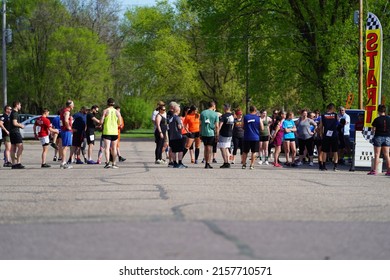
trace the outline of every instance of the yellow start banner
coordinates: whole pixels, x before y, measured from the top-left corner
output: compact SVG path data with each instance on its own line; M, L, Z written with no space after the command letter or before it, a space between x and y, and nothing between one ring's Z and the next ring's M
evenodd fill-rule
M367 101L365 109L365 114L364 127L371 127L372 122L377 116L377 108L381 99L382 59L382 41L383 43L382 27L380 22L376 15L369 13L368 15L366 33L366 53L367 75L366 85L367 95Z

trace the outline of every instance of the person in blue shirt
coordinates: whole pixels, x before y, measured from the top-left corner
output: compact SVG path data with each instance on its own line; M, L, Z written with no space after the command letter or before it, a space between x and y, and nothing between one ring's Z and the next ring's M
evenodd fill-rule
M296 152L295 133L297 131L295 123L293 119L294 117L294 113L290 111L289 113L288 111L286 118L283 123L282 126L283 131L284 129L284 148L286 159L286 165L289 166L295 167L296 166L295 161ZM291 155L291 161L290 158L290 153Z
M78 112L73 115L73 122L72 127L73 131L72 144L71 153L68 162L72 163L72 159L73 155L76 155L76 164L83 164L84 162L80 159L81 147L84 141L85 136L86 132L86 111L87 111L85 106L81 107L81 108L79 112Z
M249 114L244 116L244 134L243 145L242 164L242 169L246 169L246 161L248 153L251 152L250 169L254 169L254 163L256 158L259 151L260 129L264 129L261 121L260 123L260 118L257 114L257 110L255 106L250 106L249 110Z

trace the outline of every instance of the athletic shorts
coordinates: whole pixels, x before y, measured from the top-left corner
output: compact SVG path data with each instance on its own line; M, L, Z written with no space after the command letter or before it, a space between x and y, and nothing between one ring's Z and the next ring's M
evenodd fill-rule
M112 141L114 141L118 140L118 135L102 135L102 138L105 139Z
M49 145L50 139L49 141L49 136L43 136L45 137L40 137L39 140L42 146L46 146Z
M220 136L219 137L217 145L217 148L221 149L222 148L229 148L231 147L232 137L228 137Z
M373 145L376 147L390 147L390 137L388 136L374 136L373 141Z
M22 137L20 133L19 132L17 133L10 133L10 140L11 144L19 144L23 143Z
M215 137L213 136L209 137L203 136L201 138L204 144L204 146L213 146L215 142Z
M329 152L337 152L338 150L338 138L336 137L324 137L322 141L322 152L328 153Z
M243 152L245 153L249 153L251 151L253 153L258 153L259 151L259 141L245 141L244 139L243 146Z
M88 145L93 144L94 146L95 142L95 135L94 131L90 130L89 132L87 129L86 135L87 143Z
M77 133L73 133L72 146L78 147L82 147L81 146L84 140L84 133L80 133L76 132Z
M182 139L177 139L173 140L170 140L169 142L169 146L170 146L173 153L183 152L184 150L184 144Z
M343 136L345 147L349 149L350 149L351 145L350 143L350 139L349 135L345 135Z
M61 131L60 136L61 134L62 143L62 147L68 147L72 146L72 131Z
M269 141L270 137L268 136L260 136L260 142L265 142Z
M317 139L319 138L315 139L314 140L314 145L317 147L322 147L322 139Z
M200 137L200 132L194 132L192 133L188 133L187 136L188 138L193 139Z

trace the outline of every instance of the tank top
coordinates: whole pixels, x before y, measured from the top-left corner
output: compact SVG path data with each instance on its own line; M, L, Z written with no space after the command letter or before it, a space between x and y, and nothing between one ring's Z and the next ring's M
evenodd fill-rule
M69 108L65 108L61 110L60 115L60 121L61 131L67 131L71 131L71 129L69 130L65 125L65 116L64 118L65 112L69 112L69 117L68 122L69 120L69 126L72 127L73 121L73 119L70 113L70 109Z
M164 135L166 133L168 125L167 118L166 118L161 114L157 114L161 116L160 125L161 131ZM157 126L156 129L157 131Z
M108 108L108 115L104 117L103 135L118 135L118 118L116 114L116 109L114 108Z
M268 127L269 125L268 118L267 116L263 122L264 128L264 129L260 131L260 136L269 136L269 131Z

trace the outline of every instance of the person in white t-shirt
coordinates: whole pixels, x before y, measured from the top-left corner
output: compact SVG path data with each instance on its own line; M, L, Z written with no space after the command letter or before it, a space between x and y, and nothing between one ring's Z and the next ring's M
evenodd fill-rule
M341 119L345 119L345 124L343 128L344 134L343 139L344 137L344 140L345 148L340 150L339 155L339 160L340 164L341 164L345 163L344 159L344 155L348 157L349 163L351 160L351 154L350 135L350 116L345 112L345 108L341 106L339 108L339 120Z

